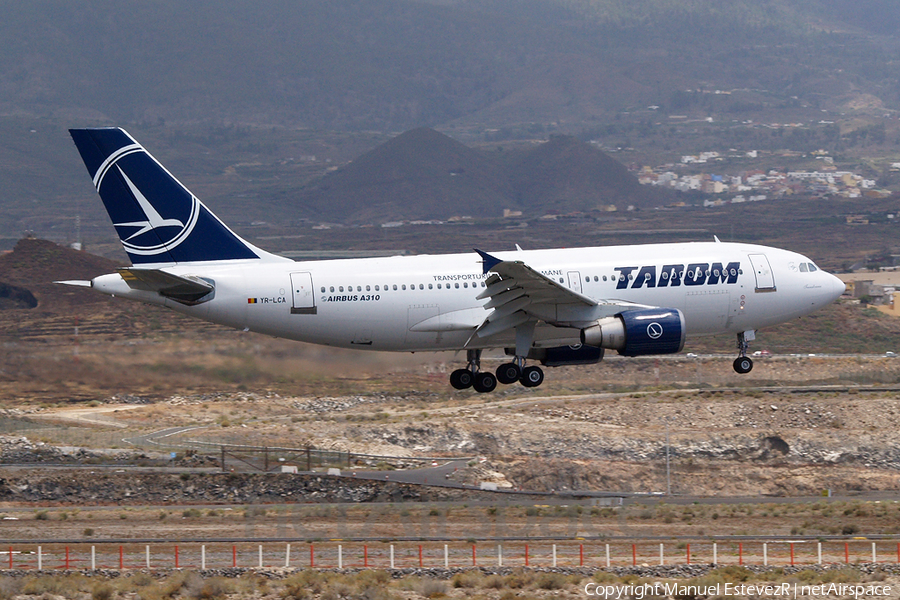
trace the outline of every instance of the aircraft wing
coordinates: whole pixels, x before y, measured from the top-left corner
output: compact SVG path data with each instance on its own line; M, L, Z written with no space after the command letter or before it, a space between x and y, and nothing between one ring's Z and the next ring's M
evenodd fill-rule
M645 308L645 306L613 300L597 301L571 289L518 260L503 260L476 249L483 260L484 272L493 274L486 280L486 288L477 296L479 300L490 298L483 308L492 310L476 331L477 337L487 337L513 328L529 321L543 321L550 324L565 327L581 327L600 318L613 315L629 308Z
M214 284L195 276L185 275L177 275L158 269L122 268L116 270L130 288L143 291L152 291L186 304L193 304L214 290Z

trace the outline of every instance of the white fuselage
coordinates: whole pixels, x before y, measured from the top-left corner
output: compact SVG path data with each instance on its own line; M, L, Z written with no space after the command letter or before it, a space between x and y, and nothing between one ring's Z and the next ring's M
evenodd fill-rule
M483 307L487 300L476 300L486 278L480 257L476 253L294 262L288 261L232 261L180 264L164 268L173 274L200 277L214 282L214 298L191 307L153 293L130 289L117 273L96 278L92 286L102 292L169 307L190 316L267 335L338 347L393 351L430 351L498 347L514 343L511 332L481 339L472 334L489 313ZM599 302L630 303L679 309L684 315L687 335L737 333L774 325L811 312L834 301L845 288L837 278L813 266L809 259L794 252L750 244L708 242L520 251L495 253L502 260L520 261L569 288ZM583 315L569 322L561 315L554 326L539 324L534 345L547 347L579 343L579 328L587 324Z

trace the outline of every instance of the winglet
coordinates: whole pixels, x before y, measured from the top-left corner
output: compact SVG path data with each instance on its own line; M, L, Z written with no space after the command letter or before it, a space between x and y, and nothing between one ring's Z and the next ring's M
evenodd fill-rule
M486 274L498 264L504 261L500 259L490 255L476 248L474 251L478 253L482 257L483 267L483 273Z

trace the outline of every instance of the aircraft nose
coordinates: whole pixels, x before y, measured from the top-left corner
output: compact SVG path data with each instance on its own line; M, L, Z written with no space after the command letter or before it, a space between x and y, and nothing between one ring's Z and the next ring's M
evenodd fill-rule
M837 300L846 291L846 286L844 282L837 277L829 274L831 280L832 296L832 300Z

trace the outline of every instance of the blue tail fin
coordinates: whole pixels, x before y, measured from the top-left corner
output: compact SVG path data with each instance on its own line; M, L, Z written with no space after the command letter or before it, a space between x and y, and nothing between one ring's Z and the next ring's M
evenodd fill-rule
M93 129L71 129L70 133L121 240L125 250L134 265L246 259L257 259L270 256L238 237L126 132L118 127Z

